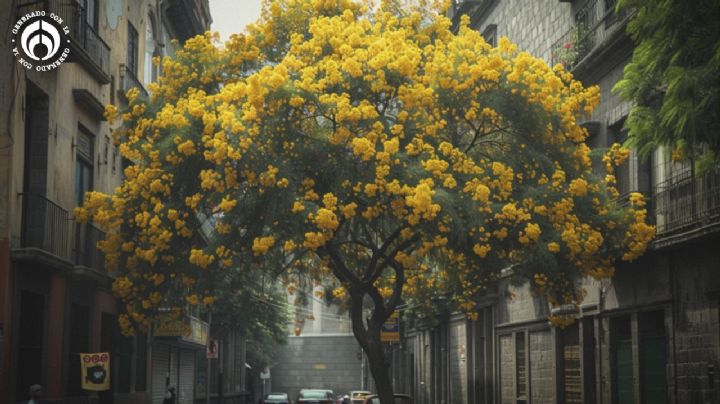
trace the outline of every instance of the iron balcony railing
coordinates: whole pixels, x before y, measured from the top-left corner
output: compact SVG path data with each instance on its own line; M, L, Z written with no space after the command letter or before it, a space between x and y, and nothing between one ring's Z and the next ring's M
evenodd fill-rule
M22 199L22 221L21 248L36 248L47 252L63 259L70 260L69 245L69 229L70 219L67 211L41 194L24 193L20 195Z
M104 272L104 256L97 246L98 242L105 239L105 233L93 225L76 223L73 230L73 220L70 216L69 212L43 195L32 193L21 193L22 217L20 247L38 249L79 266L87 267Z
M105 238L105 233L93 225L88 223L82 224L76 222L75 229L75 265L87 267L100 271L104 271L104 256L97 244Z
M87 66L91 72L101 83L106 84L110 82L110 47L106 44L88 21L87 11L75 0L22 0L18 6L18 16L34 11L39 11L43 10L49 13L53 13L61 18L70 31L71 58L75 57ZM74 51L80 51L79 55L74 55Z
M607 0L602 1L594 0L589 2L575 14L575 23L572 28L560 37L551 47L551 65L561 64L568 70L575 68L580 62L602 44L616 32L624 27L627 20L634 14L626 9L619 13L615 12L615 1Z
M132 88L138 88L142 96L147 96L148 94L143 84L139 81L134 72L130 69L128 65L122 64L120 66L120 84L119 89L123 96L126 92Z
M656 187L654 194L658 235L666 235L678 233L711 224L720 222L720 171L710 171L701 176L696 176L692 170L687 170L680 175L662 183Z

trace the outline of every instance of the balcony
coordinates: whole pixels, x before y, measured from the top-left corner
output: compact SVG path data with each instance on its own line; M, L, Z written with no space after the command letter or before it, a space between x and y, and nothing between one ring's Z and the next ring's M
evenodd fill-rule
M120 93L121 97L125 98L125 93L132 88L138 88L141 96L147 97L148 93L141 82L138 79L131 69L125 64L120 64L119 85L118 90Z
M575 23L573 27L559 38L551 47L551 65L561 64L568 70L574 70L593 54L597 53L609 45L612 45L619 34L623 34L627 22L634 13L625 10L617 14L614 9L614 1L604 1L592 0L575 14Z
M70 29L70 61L78 62L85 67L88 71L100 84L110 84L110 48L88 22L87 14L83 7L75 1L63 0L22 0L17 7L17 15L20 16L30 12L43 10L49 13L54 13L63 19L63 23Z
M21 231L19 244L14 245L12 255L14 260L37 262L47 266L72 272L76 275L99 280L108 280L104 265L104 257L102 253L97 247L97 243L105 238L105 233L91 224L74 223L68 211L63 208L43 195L30 193L21 193L22 216Z
M77 223L75 226L75 235L74 262L76 266L94 270L94 271L104 273L104 255L97 247L97 243L105 239L105 233L93 225L88 223L83 224Z
M22 199L22 223L20 245L21 253L17 254L21 259L36 256L49 263L54 262L59 263L64 266L70 265L69 234L70 217L67 211L43 195L28 193L19 194Z
M658 185L655 190L654 195L657 222L658 246L663 246L718 230L720 230L720 171L710 171L701 176L696 176L692 170L688 170L679 175L674 177Z
M168 0L167 15L168 13L168 22L173 25L174 31L181 43L194 36L203 34L209 28L212 21L208 0Z

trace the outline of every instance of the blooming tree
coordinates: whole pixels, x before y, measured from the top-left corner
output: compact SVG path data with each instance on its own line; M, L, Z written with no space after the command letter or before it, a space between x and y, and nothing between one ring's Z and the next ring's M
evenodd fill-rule
M76 215L103 224L110 232L101 246L109 264L121 271L112 288L127 306L121 321L126 332L147 327L158 307L185 299L190 305L212 304L217 290L227 288L227 274L258 270L284 279L290 288L298 275L335 284L334 296L347 301L354 334L368 357L381 402L391 403L392 388L380 338L381 326L402 301L423 301L430 291L447 297L472 318L476 302L506 267L527 280L553 305L576 304L583 298L577 280L583 276L611 277L616 260L632 261L643 253L655 230L646 223L641 195L633 195L629 206L617 202L612 170L626 155L616 146L604 158L609 173L604 179L593 175L584 129L576 121L598 102L598 88L585 88L560 66L552 68L503 39L494 49L464 23L455 35L447 18L419 7L402 10L391 1L374 8L346 0L279 0L266 2L261 21L219 47L210 34L188 40L174 58L162 61L163 74L146 99L129 92L129 108L114 136L123 156L132 162L125 170L125 180L112 196L90 193ZM198 228L214 228L212 237L199 237ZM109 106L108 117L113 120L118 111Z

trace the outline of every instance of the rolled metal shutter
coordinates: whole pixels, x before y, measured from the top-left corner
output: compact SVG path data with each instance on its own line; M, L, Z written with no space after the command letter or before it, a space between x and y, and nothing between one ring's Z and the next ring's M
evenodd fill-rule
M166 377L167 377L170 365L170 347L164 344L154 343L152 346L152 399L152 404L162 404L166 391ZM171 378L171 385L173 383Z
M195 351L182 349L179 352L179 375L178 398L177 404L193 404L194 400L195 376L195 360L196 356Z

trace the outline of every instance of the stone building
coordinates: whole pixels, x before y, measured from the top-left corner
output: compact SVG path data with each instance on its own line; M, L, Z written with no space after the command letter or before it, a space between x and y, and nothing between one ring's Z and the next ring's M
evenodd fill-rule
M563 329L551 327L546 319L551 310L547 302L532 295L528 284L511 283L512 273L508 271L496 294L486 296L477 321L469 321L462 315L449 316L437 327L429 328L404 320L402 343L393 349L392 364L396 391L410 392L419 404L450 403L548 403L720 403L720 383L718 375L720 352L720 252L720 175L711 172L699 178L689 163L673 163L665 150L659 150L648 159L641 159L632 151L629 161L617 169L618 187L623 196L633 191L643 192L650 203L649 217L657 226L657 237L643 259L619 267L613 279L600 282L588 278L582 282L587 294L574 325ZM611 91L632 55L633 45L624 30L633 13L615 13L615 0L532 0L454 1L453 20L457 23L460 14L469 14L472 24L491 44L504 35L522 49L553 64L562 62L583 84L600 86L601 103L584 125L589 131L588 145L597 148L626 140L623 124L631 106Z
M167 380L154 377L152 366L160 344L143 334L129 339L120 336L117 325L118 306L109 289L114 275L103 268L103 258L94 246L104 233L91 224L81 225L73 220L73 208L81 202L83 193L89 190L111 192L121 179L124 163L110 137L110 127L103 117L104 104L123 104L124 92L133 87L143 88L157 77L159 69L150 62L153 57L172 53L170 38L182 40L205 31L210 23L208 0L0 0L0 24L5 30L0 42L0 146L0 403L27 400L29 385L37 383L44 387L43 398L55 402L134 402L138 403L161 402ZM26 69L12 53L18 45L11 30L24 14L41 11L61 19L68 32L58 32L70 48L69 58L53 70ZM91 394L80 388L80 352L111 352L111 391ZM165 376L180 375L182 369L194 364L194 355L183 355L178 342L167 342L168 368ZM186 389L179 388L179 402L192 402L194 372Z

